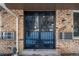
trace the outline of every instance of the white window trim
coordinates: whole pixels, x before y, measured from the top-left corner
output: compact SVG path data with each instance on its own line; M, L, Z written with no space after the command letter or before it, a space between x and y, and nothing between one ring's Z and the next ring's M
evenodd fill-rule
M72 31L73 29L72 34L72 38L75 39L79 39L79 37L75 37L74 34L74 18L73 14L74 12L79 13L79 10L73 10L72 15L72 21L73 27Z

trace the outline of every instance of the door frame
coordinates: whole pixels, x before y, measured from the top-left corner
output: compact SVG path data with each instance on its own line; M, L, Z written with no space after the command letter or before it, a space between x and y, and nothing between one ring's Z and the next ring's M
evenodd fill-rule
M56 11L52 11L50 12L55 12L54 19L55 17L54 24L54 30L53 28L54 32L54 41L53 39L54 43L54 48L52 49L56 49ZM30 12L32 11L24 11L24 20L23 18L24 22L24 43L23 41L24 45L24 49L26 49L25 46L26 45L25 42L26 44L25 40L26 42L25 36L26 32L25 34L25 12ZM35 10L35 11L33 10L32 13L34 11L35 12L36 11L36 12L39 11L37 12L41 11L48 12L51 10Z

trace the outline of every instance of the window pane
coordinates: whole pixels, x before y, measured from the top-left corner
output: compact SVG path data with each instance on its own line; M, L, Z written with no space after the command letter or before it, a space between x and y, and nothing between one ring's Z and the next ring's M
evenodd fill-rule
M12 32L3 32L3 39L14 39L14 33Z
M74 35L75 37L79 37L79 13L74 13Z
M40 21L41 27L40 25L41 31L53 31L53 24L54 24L53 20L54 16L39 16L40 18L39 17Z
M26 21L27 23L26 22L27 29L25 30L30 31L39 31L39 17L37 13L33 14L35 15L29 15L26 17Z

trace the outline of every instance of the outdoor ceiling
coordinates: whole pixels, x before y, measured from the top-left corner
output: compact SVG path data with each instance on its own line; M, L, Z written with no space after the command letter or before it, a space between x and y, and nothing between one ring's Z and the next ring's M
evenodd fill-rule
M55 3L6 3L6 6L10 9L17 9L30 10L49 10L62 9L62 8L65 9L79 9L79 4L77 3L57 3L59 4Z

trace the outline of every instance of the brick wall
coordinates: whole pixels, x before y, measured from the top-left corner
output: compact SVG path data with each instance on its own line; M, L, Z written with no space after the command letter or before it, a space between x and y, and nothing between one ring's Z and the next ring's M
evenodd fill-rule
M59 33L62 32L72 32L73 30L73 13L72 15L73 11L74 10L66 9L58 9L56 12L56 35L57 33L56 38L56 47L61 50L59 51L62 53L79 53L79 40L77 39L66 39L64 40L60 39L59 35L60 37ZM63 27L63 22L62 24L63 17L66 21L66 27ZM70 14L70 15L69 16L69 14Z
M19 39L18 44L19 42L19 52L23 50L24 46L24 15L23 10L12 10L17 16L18 14L18 19L19 17L18 21L19 21L18 25L19 25L18 29L19 33L18 32Z
M16 18L12 15L9 13L8 13L4 10L3 9L0 13L1 15L0 16L1 16L0 20L2 21L2 25L0 27L1 31L4 32L15 32L16 34ZM18 22L19 25L19 29L18 27L19 30L19 34L18 32L19 36L19 50L23 50L23 11L21 10L10 10L13 12L17 15L19 19L19 24ZM3 53L7 53L5 54L12 53L12 49L11 51L12 47L14 47L16 46L16 39L10 40L6 39L8 40L4 39L6 40L0 39L0 52Z
M72 14L73 11L69 9L57 9L56 12L56 48L61 50L59 51L62 53L79 53L79 40L72 39L64 40L60 39L59 34L59 33L63 31L64 32L72 32L73 28L72 26L73 26L72 20L73 22L72 17L73 19ZM15 27L16 29L16 27L15 23L16 25L15 17L14 17L9 14L6 14L3 10L2 13L4 12L4 15L2 15L2 31L7 31L16 32ZM18 32L19 36L19 43L18 41L19 45L19 52L23 50L24 48L24 24L23 26L24 22L24 21L23 17L24 19L23 10L12 10L12 12L16 13L18 15L19 21L19 29L18 27L19 31L19 34ZM10 48L8 46L6 49L6 45L7 46L11 45L9 46L15 46L15 40L0 40L0 45L2 48L3 49L0 48L0 51L2 51L6 52L6 50L8 54L10 52ZM66 20L66 24L67 24L65 28L63 28L62 19L64 18ZM5 46L5 47L4 49L3 46Z
M16 34L15 28L16 30L16 23L15 25L16 21L15 23L15 17L8 13L4 10L0 11L1 16L0 14L1 19L0 17L1 23L0 28L1 30L0 31L3 32L15 32ZM11 53L12 53L13 47L15 47L15 39L10 39L12 40L8 39L0 39L0 53L6 54Z

